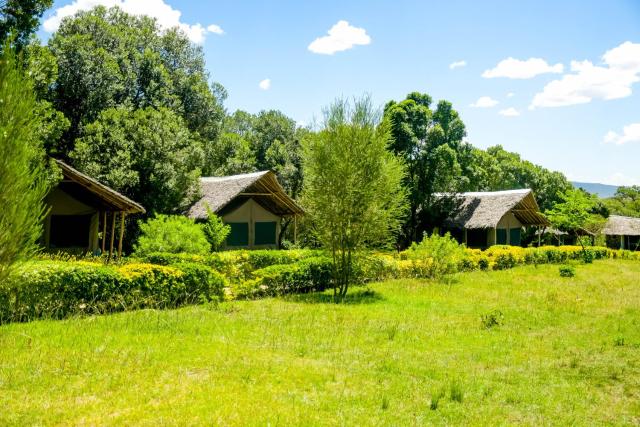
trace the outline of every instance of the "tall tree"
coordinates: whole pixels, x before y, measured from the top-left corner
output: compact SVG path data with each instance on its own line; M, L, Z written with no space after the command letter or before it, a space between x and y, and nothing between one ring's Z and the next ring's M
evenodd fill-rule
M133 111L123 108L110 109L101 113L96 121L86 126L83 137L77 141L75 150L71 153L71 157L81 170L139 202L147 209L149 215L156 213L180 213L198 197L200 171L199 167L202 163L203 153L201 145L193 139L182 118L167 108L156 109L149 107Z
M634 217L640 217L640 186L630 186L626 187L619 187L613 197L604 201L604 202L611 212L613 214Z
M38 28L40 24L40 20L45 10L52 6L54 0L4 0L0 2L0 47L5 45L8 38L12 37L12 43L18 52L27 44L30 37Z
M0 207L0 283L4 280L14 264L34 252L41 232L41 225L45 210L43 199L48 189L48 183L44 168L44 153L39 137L40 120L37 114L37 104L31 83L23 74L12 50L5 44L0 61Z
M384 117L391 129L392 141L390 149L404 160L408 172L405 179L405 184L408 189L410 207L408 219L404 225L401 245L405 246L419 238L430 215L430 209L436 192L454 192L468 187L468 183L466 170L470 165L471 147L462 140L466 134L465 126L458 114L447 101L440 101L435 110L431 109L432 98L428 95L414 92L407 95L406 99L398 103L391 101L385 106Z
M57 154L64 158L70 153L77 138L83 136L83 128L96 120L103 111L111 108L122 107L133 109L156 108L167 108L180 116L195 139L199 139L205 147L214 143L219 134L224 114L222 102L226 94L220 85L209 83L209 76L206 70L202 48L191 43L183 32L177 29L162 32L154 19L129 15L116 7L109 9L98 7L86 12L78 12L74 17L64 20L58 31L51 38L48 45L56 61L58 70L55 82L48 86L47 99L70 120L70 125L56 150Z
M404 168L401 160L387 149L391 142L389 131L386 125L378 126L379 115L375 113L369 98L363 98L350 105L347 101L338 100L326 110L322 129L316 134L310 134L305 138L303 147L304 175L303 203L312 222L314 232L318 239L332 254L333 270L334 296L345 297L352 278L353 263L360 250L366 247L390 243L401 224L405 206L406 194L402 186Z

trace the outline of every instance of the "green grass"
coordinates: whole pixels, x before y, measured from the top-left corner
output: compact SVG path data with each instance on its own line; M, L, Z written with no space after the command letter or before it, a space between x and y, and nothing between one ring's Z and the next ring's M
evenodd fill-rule
M411 280L388 281L353 291L344 305L331 304L326 295L307 295L255 301L242 301L165 311L150 310L95 317L0 326L0 425L26 424L263 425L414 425L426 424L633 425L640 423L640 263L612 260L577 266L575 278L561 278L557 266L524 267L498 272L462 274L449 284Z

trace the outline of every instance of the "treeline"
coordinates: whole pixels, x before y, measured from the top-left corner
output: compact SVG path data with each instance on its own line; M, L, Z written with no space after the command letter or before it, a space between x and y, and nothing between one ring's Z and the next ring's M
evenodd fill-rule
M252 114L242 111L229 114L224 107L226 91L220 84L211 82L201 46L193 45L179 29L162 31L153 19L128 15L116 7L109 9L98 7L65 19L46 45L24 35L35 28L25 29L12 44L23 53L25 71L33 83L40 120L39 137L47 154L65 161L144 205L150 215L180 213L199 196L198 177L235 174L267 169L274 170L288 193L296 199L302 190L301 142L316 130L296 126L296 122L279 111L273 110ZM389 149L404 161L408 170L404 182L408 192L410 208L398 243L403 247L421 237L433 222L435 193L533 188L542 211L550 209L571 186L564 175L533 164L498 146L482 150L465 142L466 126L450 102L440 101L436 104L428 94L414 92L402 100L388 102L381 113L380 126L388 127L390 134ZM4 38L11 38L11 31L4 31Z

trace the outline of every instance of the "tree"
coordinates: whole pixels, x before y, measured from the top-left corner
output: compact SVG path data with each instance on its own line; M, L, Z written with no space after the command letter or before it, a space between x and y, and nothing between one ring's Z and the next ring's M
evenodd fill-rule
M544 213L554 227L561 231L567 232L574 235L582 247L584 253L586 253L583 241L579 238L580 232L586 232L593 235L604 223L603 212L599 211L601 205L596 197L580 189L570 189L560 195L561 201L554 204L552 208Z
M200 169L202 163L203 153L201 145L195 141L181 118L166 108L155 109L150 107L133 111L123 108L114 108L102 112L94 123L89 124L85 127L84 136L77 141L75 150L71 153L71 157L80 170L142 204L150 214L157 213L180 213L198 197Z
M414 92L407 95L406 99L398 103L391 101L385 106L384 116L390 128L392 137L390 149L404 160L407 167L405 184L409 192L410 209L408 218L404 225L404 235L400 246L406 246L412 241L418 240L434 215L432 206L436 199L432 196L437 192L455 192L468 188L467 169L471 164L471 147L462 141L466 134L465 126L458 114L447 101L440 101L434 112L431 108L432 99L429 95Z
M213 251L217 251L222 249L223 245L231 231L231 226L224 224L221 218L207 206L207 220L203 225L203 229L206 237Z
M0 61L0 244L0 283L4 280L15 263L31 255L36 250L36 243L41 233L41 226L45 211L43 200L48 190L48 182L44 167L44 152L38 137L38 131L41 125L36 109L37 104L31 83L22 73L22 68L10 47L6 43Z
M38 29L41 18L45 10L52 6L54 0L5 0L0 2L0 46L4 46L10 37L12 37L12 43L17 51L20 51L27 43L31 35Z
M483 150L474 148L472 152L472 164L469 182L473 191L495 191L525 188L532 189L541 210L545 211L551 209L555 203L561 201L561 195L573 187L562 173L552 171L522 159L519 154L507 151L500 145Z
M386 125L378 126L379 117L373 109L369 98L363 98L351 104L343 100L338 100L325 111L322 129L317 133L308 135L303 142L303 167L304 173L303 204L313 225L313 231L323 246L332 253L334 296L344 297L352 280L354 260L362 248L391 243L402 224L406 201L406 192L402 186L404 167L400 159L387 150L391 142L389 130Z
M184 33L177 29L161 31L156 21L148 17L128 15L117 7L109 9L98 7L88 11L78 12L74 17L64 20L59 29L49 40L48 47L57 64L57 74L54 82L47 87L46 99L69 119L70 125L55 150L58 156L67 159L77 138L83 136L83 128L96 120L103 111L113 108L123 107L128 109L165 108L180 116L196 141L206 149L218 138L224 115L222 103L227 94L219 84L209 84L209 76L206 70L202 48L191 43Z
M640 186L631 186L627 187L619 187L613 197L604 201L604 202L611 212L613 214L634 217L640 217Z

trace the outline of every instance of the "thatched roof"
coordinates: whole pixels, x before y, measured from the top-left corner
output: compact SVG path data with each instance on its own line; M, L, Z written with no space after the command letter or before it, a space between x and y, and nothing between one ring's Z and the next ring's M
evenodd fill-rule
M471 192L452 195L453 199L457 201L458 206L448 220L449 225L460 228L474 229L495 228L503 217L510 211L524 225L538 225L542 226L549 225L548 220L541 214L531 189L519 189L515 190L488 192ZM442 193L439 197L447 197Z
M286 193L277 180L275 173L271 171L263 171L252 173L222 177L204 177L200 179L203 197L191 207L187 213L190 218L203 219L207 217L207 205L212 211L219 213L234 202L240 202L252 198L267 210L279 216L288 216L305 213L301 207L290 197Z
M615 215L610 215L603 230L603 234L608 235L640 236L640 218L627 217Z
M109 187L90 177L61 161L56 159L55 161L62 171L63 179L58 185L59 188L70 195L88 203L97 209L105 211L117 211L131 214L140 213L145 213L144 207Z

